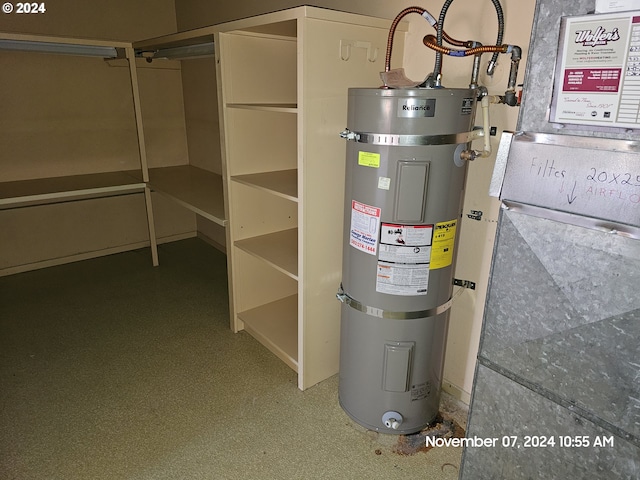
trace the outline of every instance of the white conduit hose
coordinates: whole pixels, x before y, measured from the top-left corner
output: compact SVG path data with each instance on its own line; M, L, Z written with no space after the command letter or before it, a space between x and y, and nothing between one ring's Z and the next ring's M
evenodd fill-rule
M486 158L491 154L490 131L490 123L489 106L491 102L489 96L484 96L481 101L482 115L483 120L484 144L484 148L482 152L479 156L482 158Z
M500 103L500 98L497 96L484 95L481 100L482 116L482 129L476 130L473 133L473 139L483 138L484 142L484 147L482 151L472 150L467 150L461 153L461 157L465 160L474 160L477 158L485 158L490 156L492 152L490 140L490 122L489 107L491 103Z

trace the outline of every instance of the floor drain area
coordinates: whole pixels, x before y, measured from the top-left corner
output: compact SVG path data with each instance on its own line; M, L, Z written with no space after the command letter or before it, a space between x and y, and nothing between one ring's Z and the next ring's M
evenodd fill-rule
M412 455L421 452L428 452L432 447L427 445L426 437L441 438L445 439L454 438L463 438L465 435L465 429L460 426L454 419L443 413L439 413L434 421L427 427L421 431L414 434L404 435L399 436L396 444L393 448L394 453L402 455Z

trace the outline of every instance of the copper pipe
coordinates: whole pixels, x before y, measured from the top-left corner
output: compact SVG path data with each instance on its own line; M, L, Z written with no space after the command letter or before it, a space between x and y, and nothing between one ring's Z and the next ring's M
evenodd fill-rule
M454 52L457 52L452 56L469 56L478 54L495 52L500 53L507 53L508 49L508 45L500 45L482 46L471 48L464 50L456 50L446 47L438 45L436 37L433 35L426 35L423 40L424 45L439 53L450 55Z
M472 46L474 42L472 41L465 41L457 40L451 37L445 32L443 30L443 37L445 41L450 44L456 46L464 47L468 48L472 47Z
M410 13L416 13L420 15L424 14L426 10L420 7L408 7L403 10L396 16L391 25L388 37L385 60L385 72L390 72L390 67L391 55L392 51L393 39L397 26L404 16L408 15Z
M385 59L385 72L389 72L393 45L393 39L398 25L405 16L411 13L415 13L422 16L426 13L430 16L425 8L413 6L406 8L399 13L392 22L389 32L388 37ZM469 48L473 45L474 41L465 41L457 40L443 32L443 38L450 44L456 46Z
M391 53L393 49L393 38L396 32L398 25L402 19L411 13L416 13L422 16L426 13L430 16L430 14L423 7L407 7L398 14L393 20L389 29L389 35L387 39L387 49L384 64L384 71L387 72L391 70ZM470 47L475 43L471 40L464 41L462 40L457 40L443 31L442 34L444 39L451 45L458 47Z

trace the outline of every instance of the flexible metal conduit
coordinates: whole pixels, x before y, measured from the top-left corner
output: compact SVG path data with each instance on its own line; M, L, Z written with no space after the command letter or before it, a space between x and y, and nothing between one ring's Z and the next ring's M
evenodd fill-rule
M505 103L511 106L515 106L518 101L515 94L515 89L517 78L518 68L522 53L521 47L514 45L508 45L476 46L463 50L456 50L446 47L438 45L436 37L432 35L426 35L423 40L424 45L432 49L442 56L442 54L459 57L475 55L477 61L481 54L486 53L494 52L494 56L501 53L511 53L511 66L507 89L502 103ZM476 70L476 65L474 64L474 84L477 79Z
M444 37L444 23L447 11L454 0L446 0L443 6L436 26L437 32L437 45L442 47L442 41ZM503 41L504 27L504 14L499 0L491 0L496 10L498 21L498 33L496 41L496 45L501 45ZM434 76L439 83L442 71L442 52L436 51L436 59L434 69ZM501 52L495 50L487 68L487 75L493 75L498 56Z
M421 7L413 6L404 9L396 16L392 23L389 32L385 60L385 72L389 72L390 70L391 57L393 45L393 40L397 26L404 17L411 13L415 13L423 16L435 29L437 25L436 19L425 9ZM443 31L442 34L445 40L450 44L456 46L468 48L472 47L475 42L471 41L462 41L452 38Z
M446 47L438 45L436 36L432 35L426 35L423 40L423 44L439 53L458 57L474 55L484 53L489 53L493 52L498 53L509 53L511 49L511 45L494 45L473 47L463 50L456 50Z
M394 36L398 24L408 14L415 13L424 17L437 31L437 36L430 35L424 36L423 43L436 52L436 63L433 74L436 87L441 87L442 54L459 57L475 55L472 81L472 85L477 86L477 80L480 56L484 53L493 53L492 57L487 68L487 75L493 75L499 53L511 53L511 67L507 90L504 96L500 97L502 103L515 107L519 102L515 90L518 68L522 53L521 48L515 45L502 45L504 29L504 14L499 0L492 0L498 16L498 33L496 45L483 46L478 42L470 40L466 41L457 40L447 35L443 28L446 13L453 0L446 0L438 21L425 8L414 6L406 8L399 13L392 22L388 37L385 61L385 72L390 72L390 67ZM457 50L442 46L443 39L451 45L465 48L465 50Z
M428 13L424 8L414 6L406 8L399 13L394 19L391 25L388 36L385 60L385 72L389 72L390 70L391 57L393 45L393 40L394 36L397 26L402 19L407 15L411 13L415 13L421 15Z

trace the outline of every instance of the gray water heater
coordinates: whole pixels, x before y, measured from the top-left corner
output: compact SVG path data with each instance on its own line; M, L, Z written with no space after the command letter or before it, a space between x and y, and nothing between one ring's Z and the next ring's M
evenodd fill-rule
M366 428L382 432L404 434L417 432L433 421L438 412L453 278L454 262L466 174L466 163L459 154L469 148L478 92L473 89L423 88L397 89L354 88L349 90L348 124L342 135L347 141L343 275L338 297L342 302L339 398L341 406L352 419Z

